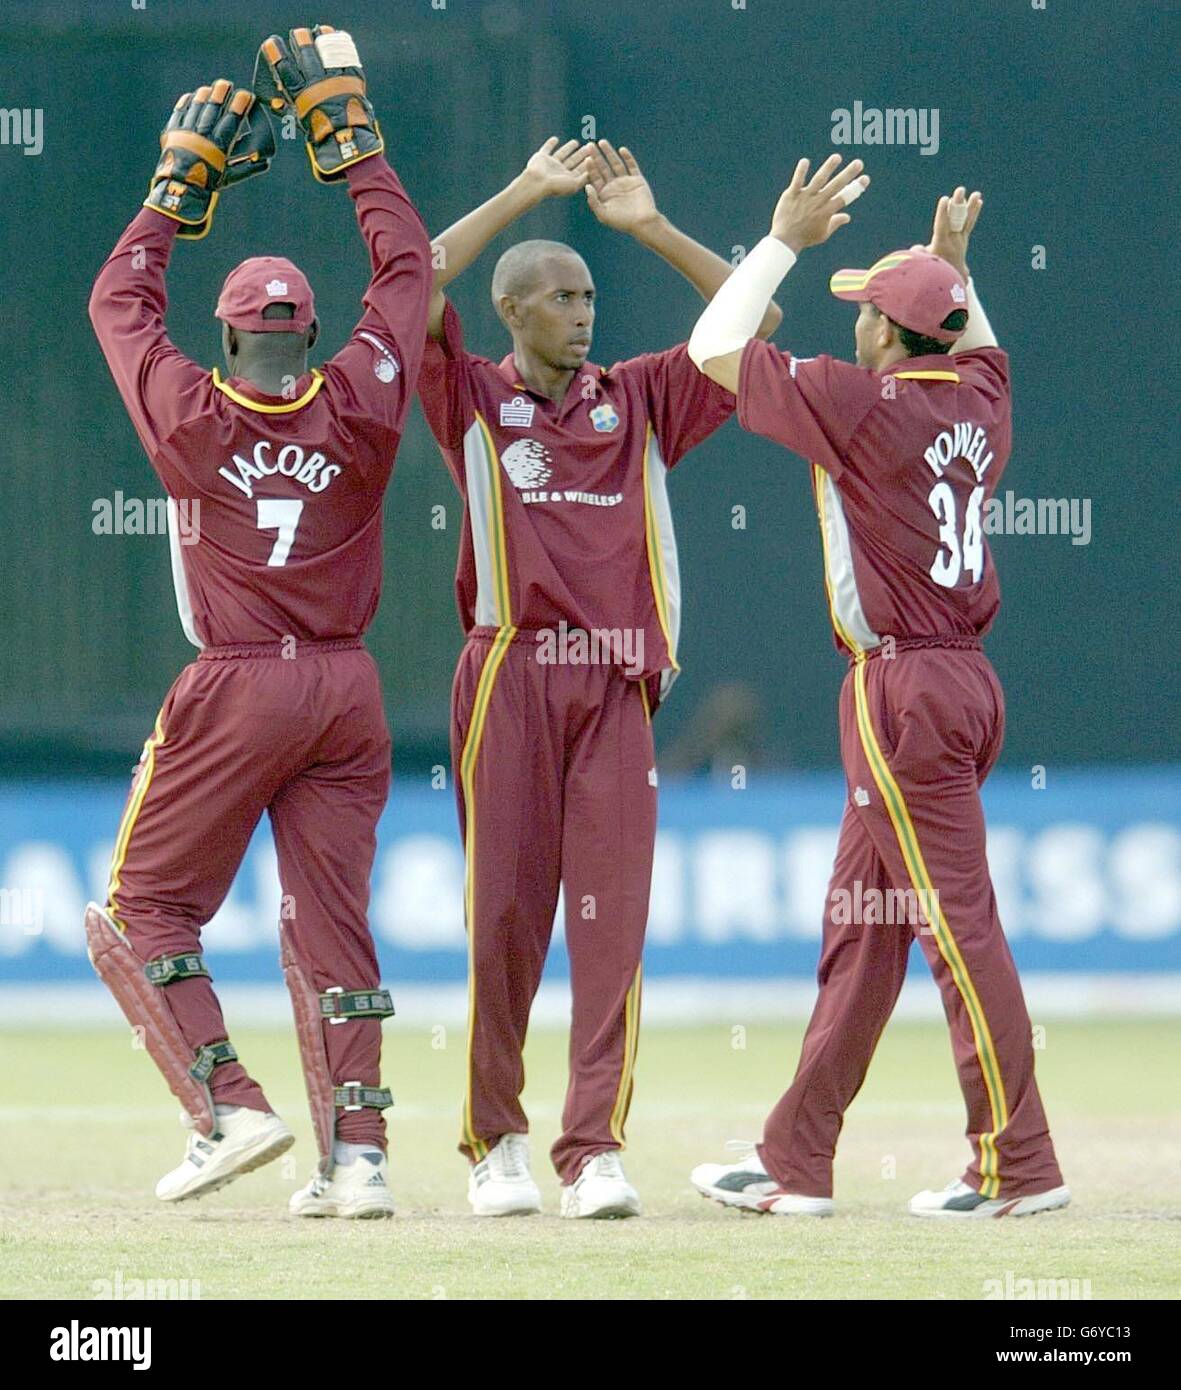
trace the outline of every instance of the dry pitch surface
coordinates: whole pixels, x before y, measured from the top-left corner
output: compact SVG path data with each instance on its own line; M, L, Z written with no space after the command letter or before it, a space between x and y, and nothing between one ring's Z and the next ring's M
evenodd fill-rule
M833 1298L979 1299L1028 1288L1020 1280L1076 1282L1052 1286L1095 1298L1176 1298L1181 1290L1177 1251L1181 1228L1181 1125L1176 1078L1181 1074L1181 1020L1050 1024L1037 1066L1062 1165L1076 1198L1070 1210L1027 1219L953 1224L919 1221L904 1214L910 1193L958 1175L966 1155L961 1104L944 1031L934 1024L889 1027L865 1087L849 1114L837 1164L838 1215L826 1222L739 1215L702 1200L686 1181L694 1162L725 1158L725 1139L758 1137L763 1115L794 1067L801 1028L750 1027L740 1049L729 1027L648 1031L642 1040L625 1163L645 1202L646 1216L629 1222L561 1222L546 1150L556 1132L564 1079L565 1037L539 1032L529 1043L526 1101L533 1119L534 1167L543 1187L544 1216L479 1222L467 1213L464 1163L454 1151L464 1038L387 1025L385 1080L394 1087L392 1179L400 1214L391 1222L295 1221L286 1214L287 1197L311 1172L314 1154L292 1033L234 1031L240 1053L298 1135L291 1154L202 1201L165 1208L151 1196L155 1179L181 1158L184 1137L172 1102L147 1057L121 1032L55 1032L49 1020L37 1033L0 1035L0 1294L7 1298L93 1298L106 1282L166 1281L199 1298Z

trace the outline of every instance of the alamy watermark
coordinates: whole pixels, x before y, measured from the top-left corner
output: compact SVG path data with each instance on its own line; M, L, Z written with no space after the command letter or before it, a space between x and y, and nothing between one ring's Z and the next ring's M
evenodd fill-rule
M982 528L985 535L1070 535L1072 546L1088 545L1091 538L1091 498L1038 498L1018 497L1009 489L1001 496L994 496L984 504Z
M851 108L836 108L831 113L832 127L831 140L834 145L874 146L879 145L916 145L923 156L936 155L939 149L940 112L938 108L879 108L867 106L857 99Z
M644 669L644 631L640 628L584 629L570 627L563 619L555 629L543 629L536 632L537 646L536 661L544 665L612 665L621 667L627 675L634 677L641 675Z
M1016 1277L1012 1270L1007 1270L1003 1277L983 1280L983 1298L991 1300L1050 1300L1059 1301L1092 1299L1090 1279ZM1021 1334L1035 1336L1037 1329Z
M198 543L200 538L200 499L177 499L129 497L117 489L112 498L97 498L92 503L91 529L95 535L166 535L169 531L169 515L173 517L176 531L180 545L189 546Z
M20 888L2 887L0 891L0 927L14 929L30 936L40 935L43 931L45 894L42 889L24 887Z
M844 888L834 889L830 894L830 919L833 925L900 925L929 930L938 914L938 889L881 889L874 887L866 888L860 880L855 880L851 889Z
M44 112L42 108L0 108L0 145L21 147L25 156L36 156L42 152L44 145Z

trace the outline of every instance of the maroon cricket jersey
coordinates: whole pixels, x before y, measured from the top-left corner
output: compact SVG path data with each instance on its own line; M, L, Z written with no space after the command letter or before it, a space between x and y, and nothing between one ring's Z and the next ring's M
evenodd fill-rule
M830 610L837 647L854 655L880 645L882 638L977 637L988 631L999 605L999 585L982 526L984 506L997 487L1011 449L1011 400L1007 354L998 348L907 359L880 374L825 355L803 360L754 339L744 349L739 377L738 416L744 428L768 437L810 460L823 545Z
M445 341L427 341L419 383L425 415L466 504L456 581L459 615L466 633L477 627L511 627L533 633L566 628L594 631L630 629L643 636L642 675L655 699L666 694L676 674L681 601L676 543L666 489L666 472L732 415L735 397L698 372L683 344L663 352L642 355L606 369L588 362L576 373L562 403L530 390L518 377L512 355L498 363L465 351L458 312L448 303L444 318Z
M372 620L380 595L382 502L417 377L433 276L426 228L382 155L352 166L346 177L373 268L363 314L346 346L322 367L298 379L289 398L266 396L242 379L221 380L180 353L167 337L165 274L178 223L143 208L120 239L97 278L90 302L91 319L113 376L154 469L169 495L169 528L178 606L186 634L196 646L359 636Z

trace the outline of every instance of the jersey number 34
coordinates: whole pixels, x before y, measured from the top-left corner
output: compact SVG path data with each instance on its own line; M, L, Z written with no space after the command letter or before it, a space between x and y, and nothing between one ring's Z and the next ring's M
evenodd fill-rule
M984 486L976 486L969 496L963 522L962 541L959 532L955 494L947 481L939 481L931 490L928 500L938 522L940 548L928 571L935 583L948 588L956 587L964 570L969 575L971 584L977 582L982 574L984 556L981 525L981 508Z

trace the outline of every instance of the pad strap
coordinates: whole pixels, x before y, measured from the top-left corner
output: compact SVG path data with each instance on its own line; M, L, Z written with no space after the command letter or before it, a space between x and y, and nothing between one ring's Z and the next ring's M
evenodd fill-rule
M194 1062L189 1069L189 1076L202 1084L208 1080L215 1066L229 1062L238 1060L238 1055L232 1044L227 1040L203 1046L197 1050Z
M334 1089L334 1104L348 1110L358 1110L364 1108L384 1109L393 1106L394 1102L391 1091L387 1088L375 1088L365 1087L357 1083L347 1083Z
M394 1015L395 1011L389 991L383 989L347 991L340 987L332 987L319 996L321 1016L332 1024L343 1023L352 1018L384 1018Z
M149 983L159 986L164 986L178 980L189 978L211 978L200 953L183 953L172 956L163 956L149 962L144 967L144 974Z

